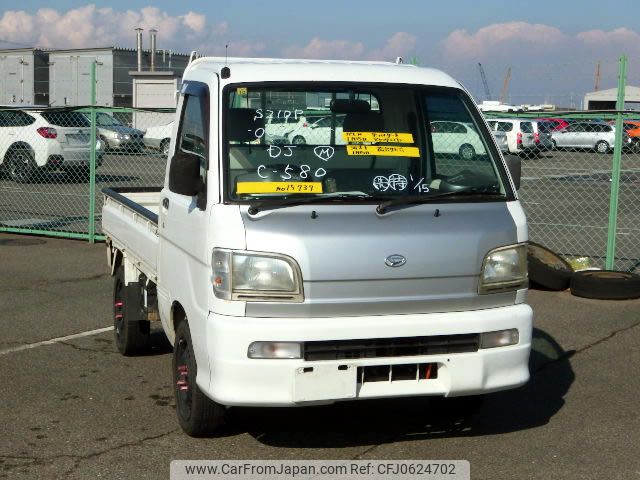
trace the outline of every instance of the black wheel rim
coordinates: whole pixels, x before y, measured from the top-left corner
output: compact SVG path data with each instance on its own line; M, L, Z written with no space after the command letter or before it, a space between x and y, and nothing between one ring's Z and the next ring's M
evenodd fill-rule
M183 336L176 340L175 365L175 370L174 375L177 407L179 415L186 420L190 419L192 404L192 377L190 373L190 355L188 342Z
M117 342L121 345L124 332L125 313L124 296L124 286L121 280L117 278L114 290L114 328Z

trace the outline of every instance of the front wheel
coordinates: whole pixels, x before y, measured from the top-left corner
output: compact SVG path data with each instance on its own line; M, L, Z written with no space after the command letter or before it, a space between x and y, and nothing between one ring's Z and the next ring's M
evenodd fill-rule
M601 154L606 154L609 150L610 149L609 144L605 141L600 141L596 144L595 149L596 151Z
M472 160L475 156L475 150L472 145L468 144L464 144L460 147L459 151L459 155L465 160Z
M224 423L225 411L224 407L211 400L201 391L196 382L197 368L190 331L186 318L179 325L176 332L173 354L173 381L176 403L176 410L179 423L184 432L193 437L210 436L220 429Z
M305 138L299 135L293 138L292 143L294 145L302 145L306 144L306 142Z

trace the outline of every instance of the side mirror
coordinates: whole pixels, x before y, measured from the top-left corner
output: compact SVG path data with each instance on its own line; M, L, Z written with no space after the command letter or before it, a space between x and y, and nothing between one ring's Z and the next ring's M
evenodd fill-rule
M519 190L521 182L521 158L517 156L513 155L505 155L504 157L508 169L510 173L515 186L516 190Z
M171 160L169 171L169 189L173 192L183 195L190 196L194 196L199 195L204 192L204 184L201 178L201 166L204 162L204 159L195 153L178 151Z

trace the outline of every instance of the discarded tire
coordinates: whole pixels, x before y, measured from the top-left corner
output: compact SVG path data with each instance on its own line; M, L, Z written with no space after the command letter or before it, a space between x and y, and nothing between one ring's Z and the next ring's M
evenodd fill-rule
M535 286L542 287L549 290L558 291L568 289L573 273L572 267L566 261L550 250L534 242L529 242L527 258L528 262L528 270L530 282Z
M584 271L576 272L572 277L570 286L572 294L576 296L594 299L607 299L616 300L640 298L640 276L632 273L627 272L600 270Z

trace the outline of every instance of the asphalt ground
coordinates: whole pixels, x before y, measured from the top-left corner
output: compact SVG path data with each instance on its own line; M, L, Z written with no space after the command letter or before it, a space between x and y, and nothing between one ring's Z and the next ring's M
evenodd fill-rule
M473 479L640 479L640 417L637 406L640 389L640 301L595 301L573 297L567 292L530 291L529 301L535 312L534 350L531 357L532 381L520 389L490 395L478 414L467 418L424 398L343 403L332 406L294 409L232 409L229 427L217 438L193 439L183 434L177 423L171 385L171 351L161 332L154 333L154 352L144 357L123 357L116 352L112 331L95 332L111 326L111 279L107 272L104 246L78 241L0 234L0 303L3 331L0 341L0 479L168 479L171 459L469 459ZM89 331L85 337L60 338Z
M604 256L606 251L610 195L612 155L601 155L586 151L562 151L544 152L540 157L524 158L522 187L519 193L528 216L531 239L543 244L567 257L591 257L591 266L604 268ZM84 233L88 231L89 197L89 184L71 174L42 172L35 183L18 185L7 178L0 177L0 226ZM637 207L640 202L640 153L623 153L617 228L616 268L626 270L640 270L640 211ZM100 233L101 188L114 186L158 186L163 185L166 161L163 156L155 152L141 152L134 154L109 153L105 155L96 175L97 232Z

